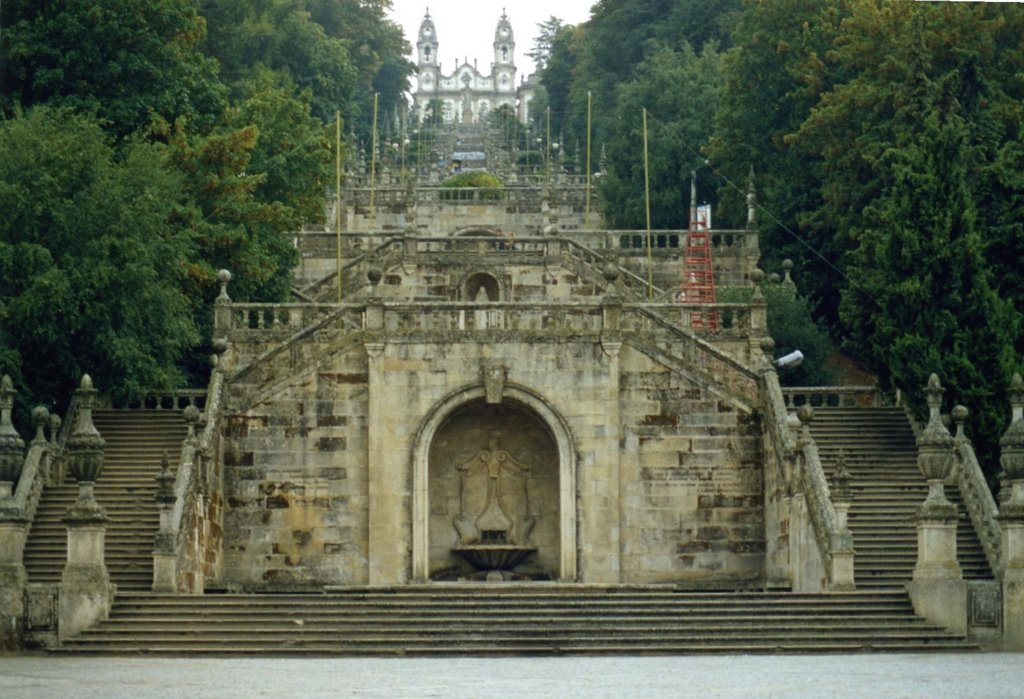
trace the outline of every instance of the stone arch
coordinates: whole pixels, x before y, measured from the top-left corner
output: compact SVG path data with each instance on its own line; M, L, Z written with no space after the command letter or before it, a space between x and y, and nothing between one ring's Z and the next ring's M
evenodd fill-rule
M506 383L502 392L502 402L533 416L548 431L557 461L557 490L556 497L558 505L557 526L557 578L562 581L575 581L577 574L576 460L574 444L569 429L563 418L541 397L525 387ZM429 532L430 510L430 458L431 448L439 432L450 418L474 403L484 403L486 396L484 384L478 384L457 391L441 401L430 411L418 431L413 444L412 563L412 579L421 582L428 581L430 573L430 545Z
M493 275L487 272L472 272L467 276L463 285L463 299L466 301L476 301L481 289L485 291L487 300L491 302L496 302L502 300L501 285L498 279Z

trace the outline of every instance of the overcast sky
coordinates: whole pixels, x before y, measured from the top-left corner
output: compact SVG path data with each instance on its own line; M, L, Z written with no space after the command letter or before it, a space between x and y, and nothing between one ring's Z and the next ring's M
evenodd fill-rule
M478 60L480 70L487 74L493 59L493 43L495 29L504 7L511 23L516 44L515 61L520 78L533 71L533 62L524 55L532 48L537 32L536 25L554 15L567 24L577 24L587 20L594 0L480 0L393 0L392 18L404 29L406 37L414 50L420 24L428 7L437 32L438 52L443 73L452 73L457 62Z

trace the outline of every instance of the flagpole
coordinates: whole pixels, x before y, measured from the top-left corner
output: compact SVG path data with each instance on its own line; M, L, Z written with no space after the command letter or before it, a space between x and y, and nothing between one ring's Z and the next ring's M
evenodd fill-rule
M371 152L370 190L369 211L371 220L375 220L374 198L375 190L375 171L377 148L377 130L378 108L378 99L379 93L374 93L372 133Z
M584 225L586 228L589 224L589 218L591 198L591 91L588 90L587 115L586 165L586 184Z
M651 233L650 200L649 175L648 146L647 115L646 107L643 110L643 147L644 169L645 203L646 231L646 239L648 270L648 300L653 300L652 238Z
M342 215L341 204L341 124L340 111L336 111L336 132L335 147L336 153L335 174L336 196L336 264L337 302L342 303L342 254L341 219Z

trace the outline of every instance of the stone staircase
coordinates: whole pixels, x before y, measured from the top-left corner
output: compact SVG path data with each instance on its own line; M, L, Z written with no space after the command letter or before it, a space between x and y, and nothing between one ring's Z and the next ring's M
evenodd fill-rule
M910 423L902 408L816 408L811 433L817 445L823 466L830 483L840 450L845 453L847 467L852 477L854 499L849 514L849 528L853 534L856 553L855 580L858 589L901 588L911 580L917 556L916 509L927 497L927 484L917 466L915 437ZM959 509L959 518L957 542L959 560L965 579L993 579L981 544L974 530L955 485L946 485L946 495Z
M154 476L159 472L162 455L166 451L171 464L176 466L180 457L181 443L188 431L179 410L93 410L94 424L106 442L104 468L95 486L95 498L105 508L110 519L106 532L106 567L118 591L150 591L152 583L152 554L154 537L159 523L158 511L154 498L156 487ZM45 487L26 544L24 561L29 581L33 583L58 583L66 561L67 547L66 527L62 520L67 509L76 499L79 488L70 475L64 485Z
M146 654L405 655L616 654L966 650L974 647L961 636L952 635L914 616L906 593L892 590L821 595L753 592L717 593L676 592L668 588L609 588L499 584L351 590L313 594L169 596L159 595L119 595L109 619L65 643L57 652L81 654Z

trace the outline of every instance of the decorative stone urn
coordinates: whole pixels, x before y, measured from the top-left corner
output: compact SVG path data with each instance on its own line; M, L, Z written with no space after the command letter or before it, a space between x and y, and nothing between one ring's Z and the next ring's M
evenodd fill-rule
M14 485L20 475L25 457L24 452L25 444L13 425L11 419L14 397L17 393L9 376L5 375L0 380L0 498L8 497L12 494Z
M1008 393L1011 405L1011 422L1000 440L1001 453L1000 462L1011 489L1010 495L1001 508L1002 517L1017 516L1024 519L1024 381L1019 374L1014 374Z
M103 515L103 510L95 500L93 488L102 471L103 466L105 442L93 423L92 414L97 392L94 387L90 376L86 374L82 377L80 388L76 390L78 409L74 426L65 446L68 469L79 484L79 493L78 500L69 510L69 517L77 517L85 515Z
M942 421L940 413L941 400L944 392L937 375L933 373L929 378L925 392L929 408L929 420L917 441L919 468L929 484L929 492L927 498L918 511L919 517L934 519L950 519L956 517L956 508L944 495L944 482L951 473L955 458L953 450L954 439Z

